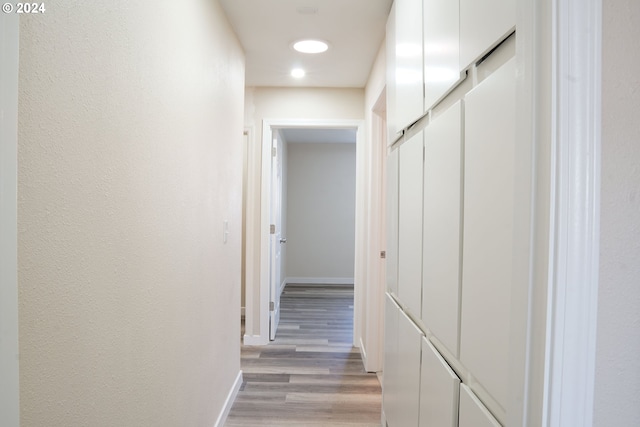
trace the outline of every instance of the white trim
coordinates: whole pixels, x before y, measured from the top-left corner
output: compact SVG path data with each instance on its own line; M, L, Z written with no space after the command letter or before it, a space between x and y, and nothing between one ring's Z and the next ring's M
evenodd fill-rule
M264 119L262 126L262 158L261 181L260 239L260 271L259 278L260 306L253 309L252 314L259 318L260 329L258 334L253 334L260 337L257 341L264 344L268 343L269 333L269 219L270 207L269 202L270 186L272 129L295 128L342 129L356 128L356 147L363 146L365 142L365 131L364 120L332 119ZM354 287L354 343L360 329L360 319L358 315L360 295L361 291L356 283ZM356 214L356 230L358 230L358 224L360 220ZM253 197L250 192L249 198Z
M552 218L551 258L547 344L549 349L544 420L549 426L591 426L593 421L593 397L595 373L599 247L601 80L601 0L555 0L554 5L554 46L552 73L552 116L555 120L552 132L552 155L555 160L555 177L552 188L554 192Z
M514 245L514 274L512 296L510 374L510 401L507 408L507 425L555 427L579 425L588 427L592 425L598 276L600 156L600 88L601 0L552 0L548 2L518 0L516 52L518 88L517 97L516 202Z
M223 407L219 415L215 424L216 427L222 427L226 421L235 400L242 384L243 380L242 370L240 370L237 375L235 380L228 394Z
M255 181L255 172L257 169L257 161L255 153L255 134L253 125L245 128L247 135L247 179L246 211L245 250L245 264L246 268L245 275L245 337L254 335L254 315L256 314L254 301L259 290L256 286L259 282L255 276L255 269L256 259L259 255L255 243L258 239L259 230L256 230L254 224L259 207L256 200L259 195L256 188Z
M357 346L360 350L361 358L366 368L367 362L367 353L366 348L361 338L359 341L359 345Z
M316 284L339 285L354 285L354 277L288 277L284 279L286 284Z
M269 336L255 335L249 335L245 334L243 337L243 345L248 346L258 346L267 345L269 342Z
M18 15L2 14L0 18L0 73L2 77L0 83L0 225L0 376L2 384L0 388L0 412L3 426L14 427L19 426L19 385L18 304L17 251L17 140L18 114L18 68L19 22Z

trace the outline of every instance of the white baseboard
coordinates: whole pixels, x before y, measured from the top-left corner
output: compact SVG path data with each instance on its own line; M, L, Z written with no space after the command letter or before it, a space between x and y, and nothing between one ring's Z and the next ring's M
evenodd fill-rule
M245 334L243 337L243 345L251 346L264 345L268 344L269 342L269 338L268 336L264 337L260 335L249 335Z
M240 370L233 385L228 394L225 403L219 415L214 427L222 427L226 421L236 397L239 391L243 381L242 370Z
M287 277L284 282L286 283L299 284L347 284L354 285L354 277Z

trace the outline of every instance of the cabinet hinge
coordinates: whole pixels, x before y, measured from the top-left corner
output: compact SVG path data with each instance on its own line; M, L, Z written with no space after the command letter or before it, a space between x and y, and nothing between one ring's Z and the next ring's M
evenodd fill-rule
M271 224L270 227L270 234L275 234L276 231L275 224Z
M269 304L269 309L270 311L274 311L275 309L275 305L273 301L272 300Z

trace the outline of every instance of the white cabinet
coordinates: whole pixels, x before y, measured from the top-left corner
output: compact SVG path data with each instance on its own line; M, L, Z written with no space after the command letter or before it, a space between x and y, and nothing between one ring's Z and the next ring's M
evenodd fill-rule
M387 21L385 46L386 52L386 105L387 109L386 113L387 125L387 144L390 145L394 143L401 134L401 129L399 125L396 110L396 43L396 5L395 1L392 5Z
M394 50L395 62L395 99L394 103L397 131L405 128L422 116L423 112L423 50L422 43L423 39L422 28L422 0L395 0L395 46Z
M511 33L515 27L516 13L516 0L460 0L460 67L464 69L479 59L502 40L507 35Z
M461 131L462 109L461 102L457 102L444 113L425 128L424 202L423 215L423 248L422 319L425 325L452 354L458 356L459 326L460 271L460 241L462 161L461 155L462 135Z
M458 427L458 411L459 389L460 380L446 362L429 342L422 338L422 352L419 427Z
M383 371L383 408L387 422L391 425L400 418L399 411L399 396L401 387L398 376L398 325L400 313L400 309L387 292L385 300L385 351Z
M416 317L420 317L421 311L422 261L422 223L423 171L423 133L420 132L401 145L399 149L399 191L398 262L398 300Z
M399 150L395 149L388 154L387 161L387 168L386 172L387 184L386 188L387 194L386 218L387 224L386 255L386 275L387 291L397 295L398 289L398 209L399 192L398 179L398 170Z
M390 427L418 426L419 409L421 346L422 333L395 303L387 293L385 313L385 356L383 386L383 403L385 416L387 423Z
M425 87L424 110L428 110L448 92L460 79L459 42L459 2L447 0L423 0L423 28L424 38L423 42L424 62L424 83Z
M467 95L465 102L465 149L464 202L464 246L463 250L460 360L483 387L504 409L507 401L507 372L509 349L510 292L512 277L512 245L514 206L515 93L515 59L511 59Z
M421 346L422 333L411 320L407 317L405 313L401 312L399 317L398 328L398 377L400 385L399 400L399 416L397 424L390 424L391 427L395 427L414 426L418 425L419 413Z
M459 426L460 427L502 427L486 408L466 385L461 385L460 388Z

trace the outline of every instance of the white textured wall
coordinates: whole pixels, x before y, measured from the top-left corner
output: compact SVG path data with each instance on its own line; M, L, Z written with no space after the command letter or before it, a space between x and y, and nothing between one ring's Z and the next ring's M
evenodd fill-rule
M356 144L320 143L289 143L287 169L287 248L286 277L305 278L353 278L354 272Z
M63 1L48 4L45 15L22 17L20 30L18 220L20 379L21 426L74 427L213 426L239 370L240 240L244 56L216 1L114 1L98 3ZM230 220L229 242L222 245L222 223Z
M603 0L603 61L602 157L600 276L598 302L598 319L594 425L599 427L618 426L637 426L640 419L640 406L637 401L640 394L640 248L640 123L637 116L640 105L640 78L637 71L640 66L640 52L636 49L629 49L629 42L640 38L640 4L635 0Z

